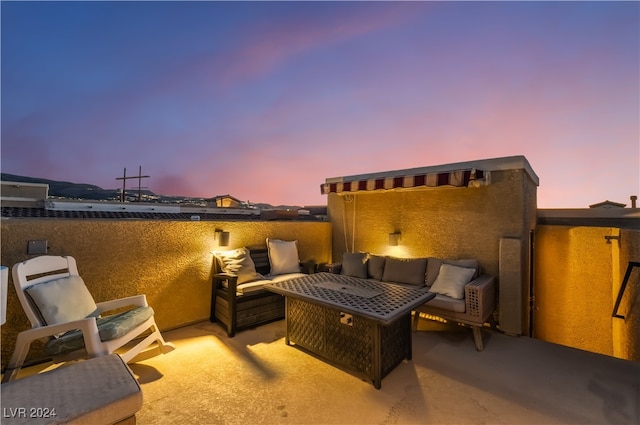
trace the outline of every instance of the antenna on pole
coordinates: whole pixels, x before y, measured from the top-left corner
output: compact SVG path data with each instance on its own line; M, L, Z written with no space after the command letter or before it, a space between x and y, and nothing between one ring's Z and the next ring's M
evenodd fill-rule
M116 178L116 180L122 180L123 182L122 191L120 197L120 202L125 202L126 196L125 194L126 190L126 181L132 179L138 179L138 201L141 201L141 190L144 188L141 186L142 178L151 178L147 175L142 175L141 166L139 166L139 172L137 176L133 176L127 177L126 172L126 168L124 168L123 177Z

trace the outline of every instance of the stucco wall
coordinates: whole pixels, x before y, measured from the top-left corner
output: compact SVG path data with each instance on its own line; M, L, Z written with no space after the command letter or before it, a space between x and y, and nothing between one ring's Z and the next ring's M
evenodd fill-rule
M218 249L213 235L216 228L230 232L230 246L226 249L255 245L264 245L267 237L298 241L300 260L305 261L327 262L331 259L330 222L297 222L267 221L243 222L115 220L27 219L2 219L0 264L11 266L30 257L27 253L28 240L47 239L49 248L48 253L52 255L69 255L76 258L80 273L97 302L139 294L146 294L148 302L155 309L158 326L164 330L208 319L211 293L212 250ZM2 362L3 368L13 351L17 332L31 327L16 297L11 277L8 294L7 323L2 326ZM34 348L31 358L38 354L38 347Z
M632 271L618 309L618 314L624 316L624 319L615 318L613 324L614 356L625 359L640 361L640 267L634 267ZM625 273L630 262L640 263L640 230L620 229L620 235L619 276L614 275L613 288L614 305L624 278Z
M345 251L362 251L404 257L476 258L487 273L499 277L499 247L501 238L517 238L523 240L524 249L520 254L522 264L528 265L528 243L530 231L535 228L536 206L536 185L523 169L492 171L490 185L477 188L444 188L404 190L342 195L328 194L328 211L333 227L333 261L340 261ZM528 270L522 270L520 281L512 283L521 287L518 293L528 293L529 277ZM401 231L401 239L397 247L388 247L388 234L395 231ZM523 310L517 314L526 315Z
M547 341L602 354L633 360L640 360L640 301L637 296L639 269L635 268L618 312L626 318L622 319L612 317L613 308L629 261L640 262L640 231L603 227L543 226L536 229L534 337ZM605 236L620 237L607 244Z

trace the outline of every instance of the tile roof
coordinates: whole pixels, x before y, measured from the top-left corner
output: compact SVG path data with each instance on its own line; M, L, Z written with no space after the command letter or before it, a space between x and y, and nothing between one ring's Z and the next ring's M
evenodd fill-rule
M198 216L202 220L256 220L257 216L251 216L240 214L231 214L201 213L196 214L188 213L137 212L133 211L83 211L53 210L41 208L13 207L1 207L1 216L4 218L59 218L82 219L137 219L160 220L192 220L192 216Z

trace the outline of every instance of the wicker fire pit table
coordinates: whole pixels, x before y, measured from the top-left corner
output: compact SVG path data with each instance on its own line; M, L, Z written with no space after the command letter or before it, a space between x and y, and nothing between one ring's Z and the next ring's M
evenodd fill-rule
M376 389L381 389L381 380L406 358L410 360L412 355L411 320L411 311L418 306L434 298L435 294L428 292L426 287L395 284L328 273L318 273L266 285L265 289L285 296L286 345L294 345L332 365L363 379L372 381Z

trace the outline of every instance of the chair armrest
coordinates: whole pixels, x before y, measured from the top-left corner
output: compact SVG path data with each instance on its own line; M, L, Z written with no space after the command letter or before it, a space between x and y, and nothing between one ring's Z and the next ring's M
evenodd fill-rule
M29 351L32 342L39 339L53 337L60 334L79 329L82 333L86 351L90 357L94 357L98 355L107 354L101 344L95 316L84 319L63 323L32 328L21 332L17 336L14 353L8 363L2 379L3 383L15 378L25 359Z
M218 289L219 285L222 285L222 282L227 281L227 288L231 294L235 294L237 290L237 275L229 273L216 273L213 278L214 287L214 291Z
M482 275L468 283L465 287L465 294L466 314L480 321L486 321L495 308L495 277L488 275Z
M95 317L91 317L83 319L58 324L48 325L30 329L22 332L19 334L24 334L28 336L31 341L42 338L55 336L73 330L80 330L83 332L98 332L98 330Z
M305 262L300 262L299 264L301 268L301 272L305 274L313 274L316 268L316 264L314 260L309 260Z
M333 263L324 263L319 265L318 268L318 272L326 272L334 274L340 274L342 266L342 262L337 262Z
M108 311L131 306L141 307L145 307L148 305L146 299L146 295L136 295L133 296L102 302L96 304L98 308L98 312L101 313Z

